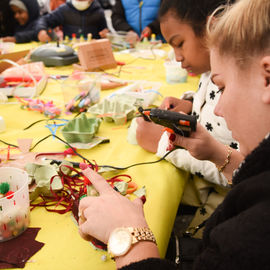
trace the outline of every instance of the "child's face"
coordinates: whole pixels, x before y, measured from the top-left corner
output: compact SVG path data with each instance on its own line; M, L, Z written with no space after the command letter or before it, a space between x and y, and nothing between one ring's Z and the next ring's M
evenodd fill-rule
M177 61L181 62L183 68L187 69L187 71L192 72L196 74L200 74L206 72L210 70L210 61L209 52L204 43L204 38L196 36L191 26L187 23L182 21L171 14L167 14L165 18L162 19L160 25L162 33L167 42L173 47Z
M29 19L28 12L24 11L24 10L17 7L18 6L11 5L11 8L14 14L14 18L17 20L20 25L25 25L28 21Z

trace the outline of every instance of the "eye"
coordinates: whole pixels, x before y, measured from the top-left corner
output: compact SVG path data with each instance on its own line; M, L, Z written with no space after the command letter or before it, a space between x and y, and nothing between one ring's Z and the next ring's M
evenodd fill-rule
M224 91L225 87L221 87L223 88L219 88L219 91L218 89L217 93L221 93L221 95Z
M175 47L180 48L183 46L184 41L181 42Z

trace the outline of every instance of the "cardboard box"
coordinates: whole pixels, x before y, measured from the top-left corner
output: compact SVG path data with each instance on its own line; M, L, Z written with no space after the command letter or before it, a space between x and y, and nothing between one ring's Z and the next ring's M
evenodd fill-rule
M114 68L118 65L117 64L114 57L110 41L107 39L102 39L98 40L94 40L90 42L86 42L79 44L78 45L78 54L79 60L83 70L88 71L100 71L106 69Z

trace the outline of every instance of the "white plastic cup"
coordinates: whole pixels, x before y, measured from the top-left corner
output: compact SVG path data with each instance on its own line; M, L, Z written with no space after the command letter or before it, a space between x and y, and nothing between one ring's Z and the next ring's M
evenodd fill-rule
M2 167L0 170L0 183L5 182L9 183L10 187L10 191L15 192L12 195L4 197L0 199L0 242L6 241L15 237L16 237L22 233L28 228L30 220L30 204L29 200L28 175L26 171L17 168L9 167Z
M188 74L186 70L181 67L181 62L171 61L165 61L164 64L166 72L166 79L167 83L172 84L178 83L182 83L187 81L187 76Z

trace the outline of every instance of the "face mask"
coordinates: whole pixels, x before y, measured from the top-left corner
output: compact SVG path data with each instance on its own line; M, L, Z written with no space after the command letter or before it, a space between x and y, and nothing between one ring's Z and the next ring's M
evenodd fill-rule
M90 6L92 2L93 1L82 1L72 0L72 4L77 10L81 11L85 10L90 7Z

